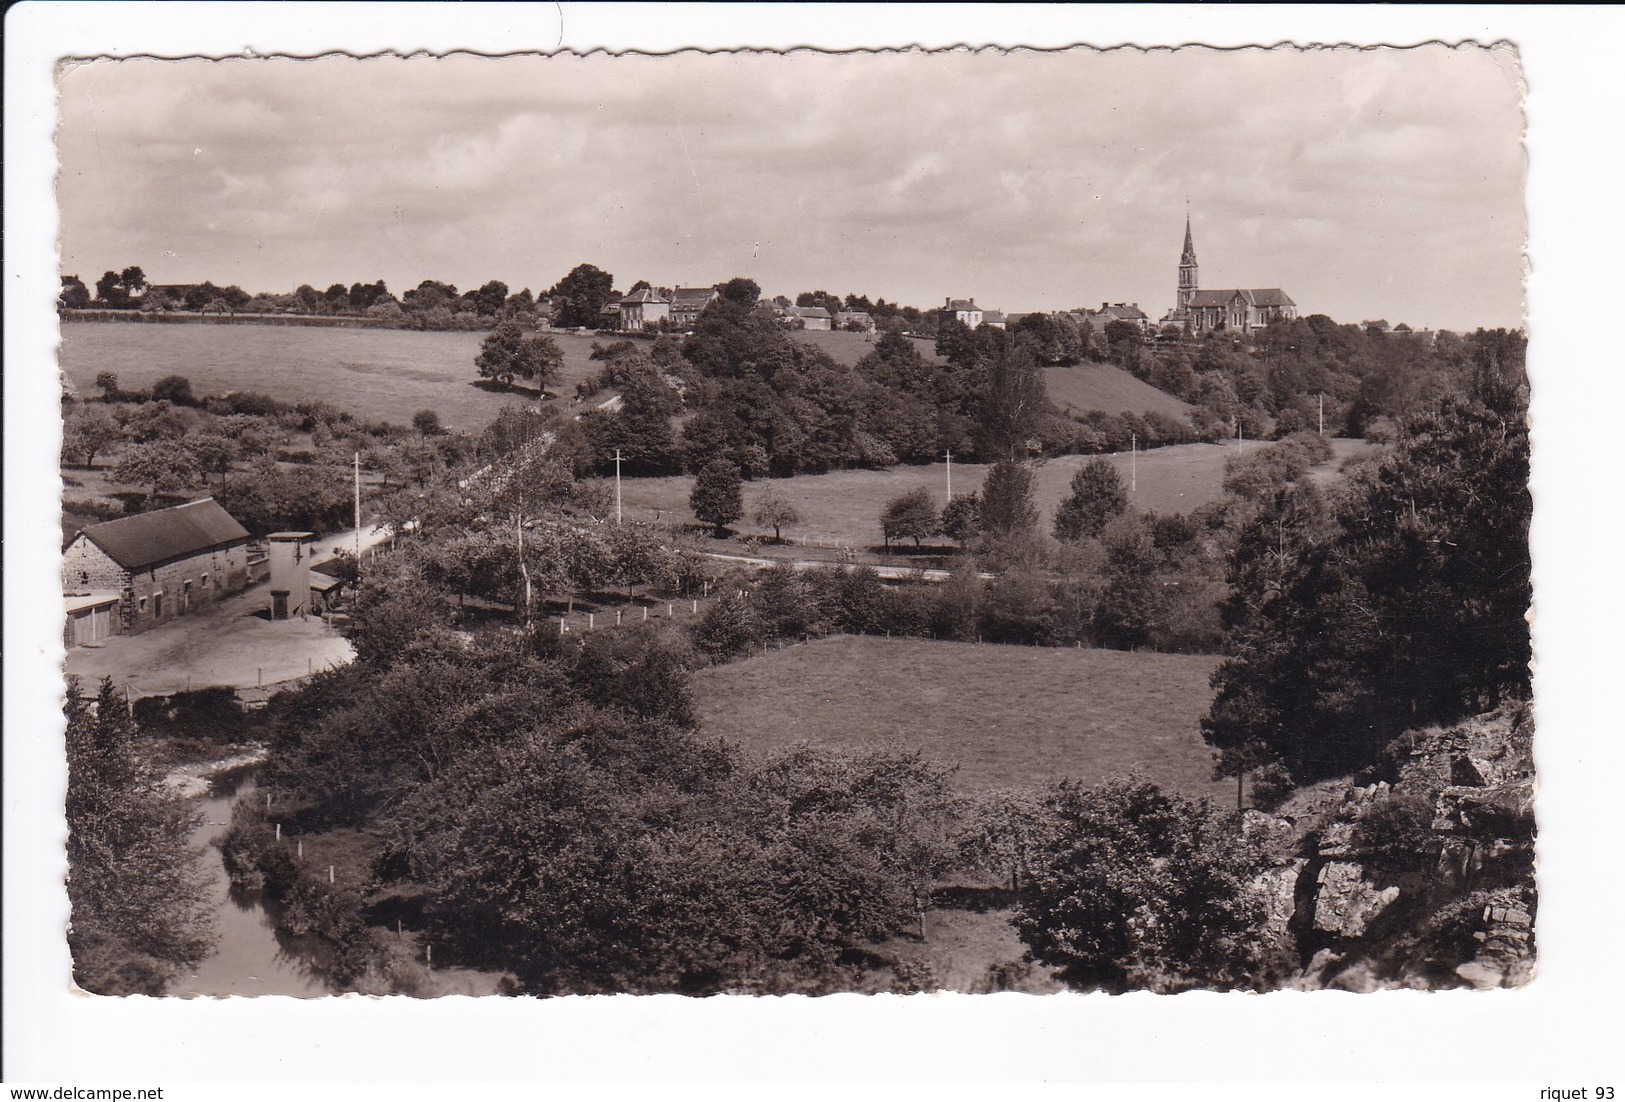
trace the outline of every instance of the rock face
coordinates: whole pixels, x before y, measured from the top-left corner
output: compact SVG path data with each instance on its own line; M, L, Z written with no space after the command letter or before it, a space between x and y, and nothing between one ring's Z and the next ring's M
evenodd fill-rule
M1463 983L1482 989L1517 986L1532 978L1534 966L1534 779L1528 706L1514 704L1450 727L1416 731L1395 742L1364 784L1301 790L1278 817L1248 814L1244 822L1245 836L1275 858L1254 884L1267 909L1267 932L1295 940L1306 962L1293 985L1302 989L1338 988L1357 992L1397 986L1429 988ZM1462 918L1472 924L1477 950L1461 950Z
M1479 990L1520 986L1533 978L1533 917L1520 907L1491 904L1485 908L1481 931L1474 936L1481 946L1474 960L1459 966L1455 973Z
M1318 874L1314 908L1313 925L1316 930L1350 939L1362 938L1373 920L1381 914L1399 898L1400 890L1395 886L1379 889L1365 877L1362 865L1356 862L1339 860L1327 863Z

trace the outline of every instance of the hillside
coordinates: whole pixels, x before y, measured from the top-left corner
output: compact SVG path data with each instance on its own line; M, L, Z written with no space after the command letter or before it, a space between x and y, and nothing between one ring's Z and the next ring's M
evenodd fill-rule
M871 350L876 339L875 335L842 331L797 331L792 334L794 339L819 349L844 366L853 366ZM915 347L929 361L939 363L944 361L936 354L934 340L914 340Z
M1071 778L1087 783L1137 768L1158 783L1190 795L1233 798L1233 784L1211 781L1212 757L1197 728L1211 698L1208 679L1218 660L1212 657L840 636L701 671L693 682L704 731L761 751L807 741L850 746L867 743L922 750L931 758L960 766L953 783L966 791Z
M1135 413L1158 412L1183 422L1192 407L1180 400L1143 382L1120 368L1102 363L1088 363L1073 367L1054 367L1044 369L1046 387L1051 401L1063 411L1082 412L1096 410L1112 413L1130 412Z

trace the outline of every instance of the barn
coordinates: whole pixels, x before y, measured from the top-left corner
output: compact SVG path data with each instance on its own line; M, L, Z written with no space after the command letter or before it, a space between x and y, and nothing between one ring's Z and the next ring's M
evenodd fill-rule
M91 617L90 623L79 629L70 618L69 632L77 631L89 642L115 632L137 633L243 589L248 583L248 532L211 497L198 501L93 525L78 532L63 553L62 584L73 617ZM107 595L116 595L116 604L107 609ZM97 608L106 608L97 624Z

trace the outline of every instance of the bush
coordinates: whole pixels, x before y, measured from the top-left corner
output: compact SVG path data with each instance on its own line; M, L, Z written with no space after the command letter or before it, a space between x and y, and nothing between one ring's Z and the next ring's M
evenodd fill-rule
M1251 805L1261 811L1272 812L1278 809L1295 790L1296 786L1289 771L1283 763L1277 761L1266 764L1252 775L1251 786Z
M241 741L249 726L247 715L232 688L213 687L175 694L167 697L148 697L135 702L135 716L143 731L149 734L195 742L230 744Z

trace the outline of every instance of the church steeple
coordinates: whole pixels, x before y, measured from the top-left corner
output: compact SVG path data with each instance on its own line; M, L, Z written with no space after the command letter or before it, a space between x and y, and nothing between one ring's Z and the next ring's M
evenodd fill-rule
M1192 234L1189 210L1187 210L1187 220L1184 244L1179 267L1179 276L1177 300L1177 312L1185 313L1198 287L1198 269Z

